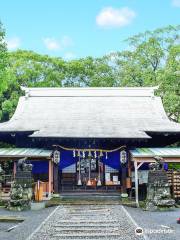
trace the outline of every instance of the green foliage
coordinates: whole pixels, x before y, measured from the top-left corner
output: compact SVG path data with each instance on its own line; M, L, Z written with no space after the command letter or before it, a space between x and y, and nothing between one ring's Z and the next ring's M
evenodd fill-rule
M161 72L158 77L158 81L160 86L159 91L159 93L162 98L166 111L171 119L177 122L180 122L180 60L180 45L175 45L170 48L169 53L166 64L164 68Z
M180 55L179 34L180 26L170 26L152 31L147 31L131 37L126 40L129 45L128 50L111 54L100 58L87 57L70 61L66 61L61 58L43 55L30 51L19 50L14 52L7 53L6 45L4 41L5 32L0 23L0 121L7 121L13 114L18 102L19 96L23 94L21 90L20 86L35 87L101 87L128 86L159 86L157 94L161 96L168 115L172 120L180 122L180 61L179 63Z
M7 71L9 78L6 79L6 88L4 88L0 96L0 105L1 103L0 117L1 121L6 121L11 118L15 110L20 95L22 95L21 86L34 87L83 87L88 86L92 87L99 86L113 86L115 80L113 73L112 67L108 65L108 62L106 58L99 58L95 59L91 57L83 58L85 59L74 60L67 62L60 58L50 57L45 55L41 55L31 51L25 51L19 50L15 52L8 53L9 65Z
M158 75L164 68L169 57L170 52L172 47L177 45L179 37L180 26L174 27L169 25L169 27L158 29L154 31L149 31L133 36L126 40L129 44L130 50L121 52L115 54L115 62L119 81L122 86L152 86L160 84L157 80Z
M10 53L9 54L10 69L12 73L15 77L15 81L17 82L19 86L38 87L55 87L62 86L61 82L63 78L64 80L65 62L60 58L50 57L46 55L41 55L31 51L26 51L18 50L18 51Z
M176 163L169 163L168 166L169 169L178 170L180 170L180 164Z
M1 21L0 24L0 90L3 89L3 88L5 84L5 73L8 61L7 56L7 50L5 40L4 41L5 35L5 31L2 26Z
M179 33L180 29L180 26L170 26L161 29L157 29L154 31L149 31L134 36L126 40L129 44L130 50L116 53L109 56L110 61L114 57L114 62L116 70L116 75L119 86L159 86L159 91L156 93L161 96L167 113L170 118L176 122L180 121L180 52L180 48L179 41L180 37Z
M115 79L113 74L113 70L108 61L105 57L103 58L96 58L88 57L86 58L77 60L73 60L66 63L66 77L64 83L63 81L64 86L83 87L88 87L86 86L93 87L109 87L114 86L115 82Z
M58 58L52 58L48 56L41 55L30 51L26 51L18 50L19 51L9 53L8 56L9 61L9 65L6 71L7 78L6 79L6 85L1 92L0 99L1 110L0 111L0 117L1 121L6 121L11 118L14 112L18 102L19 96L23 94L20 87L22 86L33 87L58 87L62 86L62 79L64 79L64 73L65 69L64 65L65 63L62 59Z

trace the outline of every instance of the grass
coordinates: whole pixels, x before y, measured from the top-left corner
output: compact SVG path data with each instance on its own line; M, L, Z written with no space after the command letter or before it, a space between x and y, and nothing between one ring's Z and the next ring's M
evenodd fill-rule
M135 206L135 203L127 199L125 200L116 200L98 199L86 199L68 198L64 198L58 197L60 198L55 197L57 198L52 198L48 201L46 203L46 207L56 206L61 205L105 205L122 205L131 206Z
M0 199L0 207L5 207L7 204L7 200L4 200Z
M24 218L23 218L15 216L2 216L1 214L0 218L0 222L22 222L26 219Z

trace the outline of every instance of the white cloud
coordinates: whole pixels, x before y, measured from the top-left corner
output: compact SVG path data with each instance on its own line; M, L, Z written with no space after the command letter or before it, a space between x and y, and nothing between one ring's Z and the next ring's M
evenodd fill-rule
M66 60L70 60L76 58L76 55L72 52L69 52L65 53L64 57Z
M16 37L12 37L14 38L9 39L6 41L7 45L7 47L9 50L13 50L19 47L20 45L20 41L21 43L20 38Z
M176 7L180 7L180 0L172 0L172 5Z
M127 25L131 23L134 18L135 18L136 14L135 12L127 7L125 7L118 9L119 8L105 7L107 8L103 8L98 15L97 14L96 21L97 25L101 27L106 28L122 27Z
M44 45L45 45L48 50L59 50L61 48L60 44L56 39L47 37L48 38L43 38Z
M63 47L66 47L74 45L73 44L73 43L72 39L68 36L63 36L61 40L61 43Z
M60 39L56 39L52 37L47 37L43 38L43 42L45 46L48 50L55 50L53 51L61 50L72 45L73 45L73 43L72 39L68 36L64 36Z

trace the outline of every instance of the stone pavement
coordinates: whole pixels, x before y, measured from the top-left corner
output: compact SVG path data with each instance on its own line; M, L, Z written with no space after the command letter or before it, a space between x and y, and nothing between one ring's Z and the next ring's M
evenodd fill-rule
M180 216L180 209L178 208L173 209L175 210L151 212L147 211L143 211L142 209L138 208L125 207L125 208L128 212L143 230L149 240L179 240L180 238L180 226L176 221Z
M141 239L145 239L141 236L136 236L135 231L136 225L128 214L123 206L119 205L65 205L63 206L58 206L54 212L50 215L28 239L29 240L56 240L60 239L73 240L91 239L98 240L96 239L109 240L129 240L133 239L136 240Z
M48 208L36 211L29 211L31 210L19 212L15 211L9 211L5 209L1 208L0 209L0 216L11 216L23 218L25 219L24 221L20 223L12 222L0 222L0 240L25 240L42 222L45 219L52 213L55 208L56 207L50 207L52 208ZM7 230L12 227L13 227L16 226L13 230L8 232Z

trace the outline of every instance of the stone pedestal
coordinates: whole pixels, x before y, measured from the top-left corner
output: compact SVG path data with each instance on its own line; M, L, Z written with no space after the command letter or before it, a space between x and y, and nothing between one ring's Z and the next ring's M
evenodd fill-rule
M18 163L18 168L16 172L15 180L11 187L10 198L9 202L8 203L8 209L18 211L30 209L31 205L30 205L32 198L32 165L26 163L25 159L20 159Z
M3 179L4 171L1 167L1 164L0 167L0 199L1 201L2 191L2 183Z
M166 173L167 172L161 169L159 170L155 169L149 171L148 180L147 195L146 210L153 211L160 209L165 209L170 208L174 206L175 202L171 197L170 192L170 187L168 182L168 178Z

